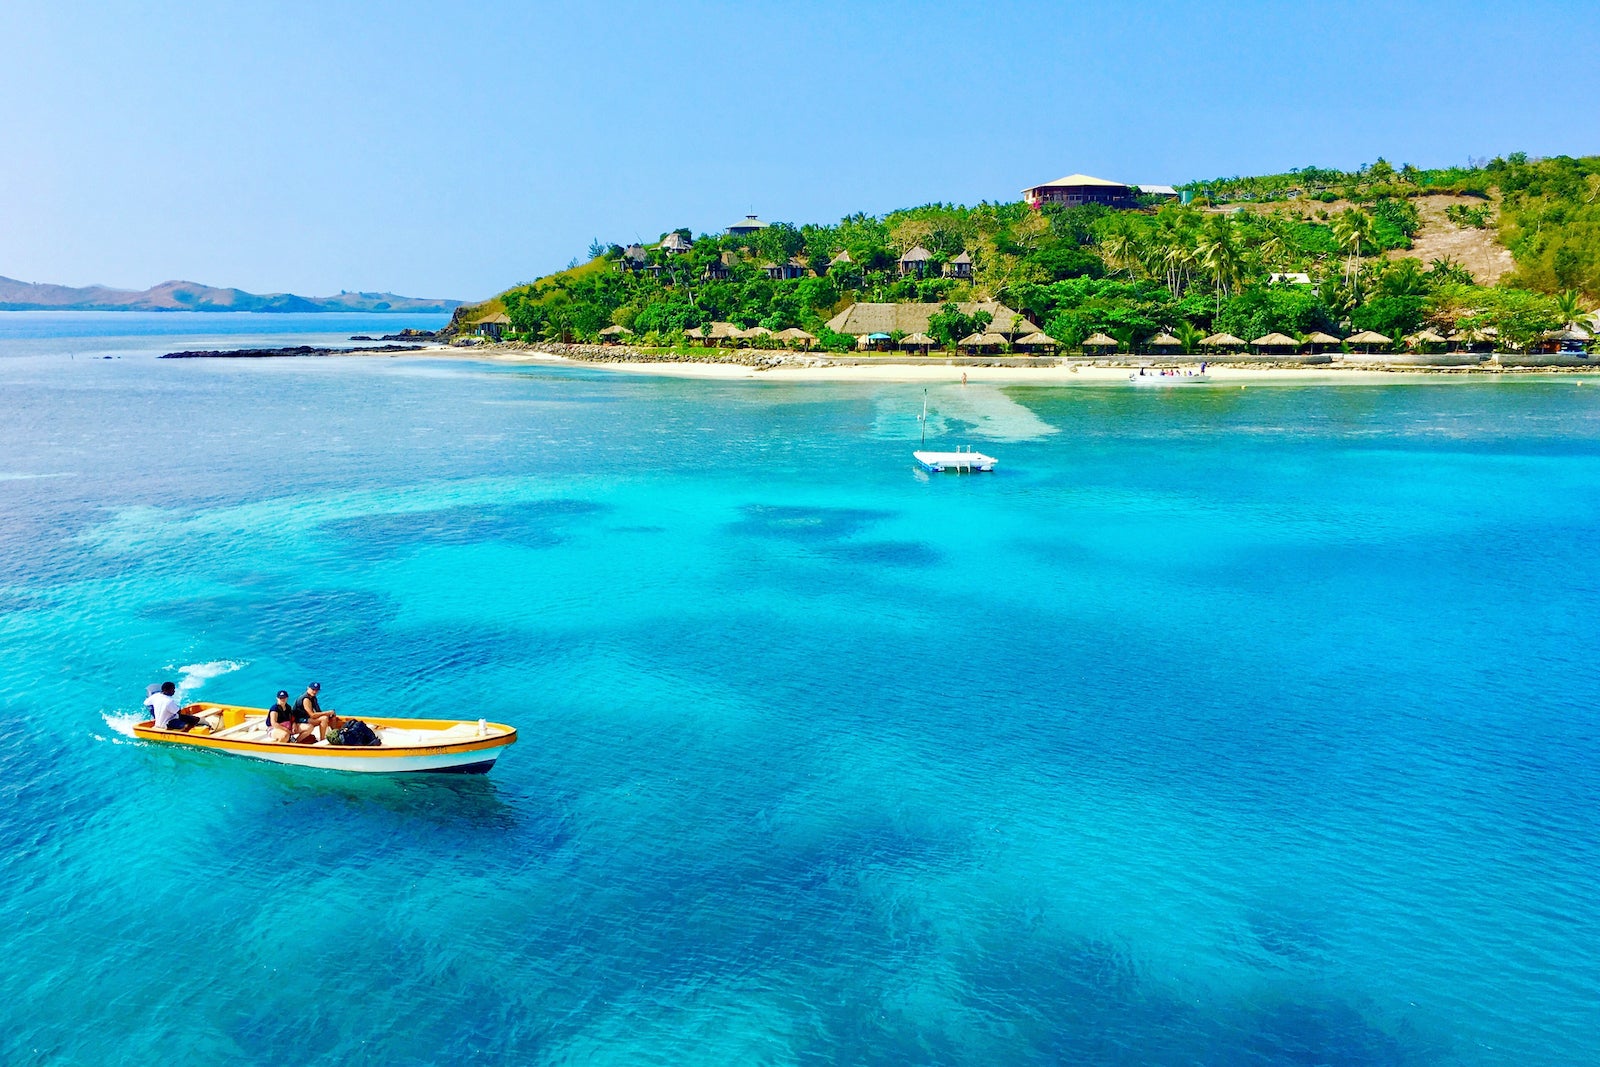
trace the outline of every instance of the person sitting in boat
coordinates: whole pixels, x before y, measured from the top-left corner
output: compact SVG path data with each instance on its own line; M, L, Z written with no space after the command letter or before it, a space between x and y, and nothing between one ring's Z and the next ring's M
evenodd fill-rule
M291 705L287 690L279 690L275 703L267 710L266 723L270 740L282 743L314 743L317 739L316 729L310 724L309 714Z
M342 728L344 721L334 712L321 709L318 697L321 687L319 682L312 682L300 699L298 708L306 717L306 721L314 728L319 739L324 739L332 732Z
M150 695L146 704L151 708L155 728L185 732L194 727L202 724L202 720L193 715L183 713L175 697L175 683L168 681L161 684L159 692Z

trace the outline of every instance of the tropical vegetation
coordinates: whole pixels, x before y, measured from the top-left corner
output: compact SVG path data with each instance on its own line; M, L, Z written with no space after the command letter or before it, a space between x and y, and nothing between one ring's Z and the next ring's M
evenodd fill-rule
M1421 330L1496 330L1502 343L1522 347L1562 324L1582 320L1600 291L1600 157L1534 159L1516 154L1472 166L1427 170L1378 162L1351 172L1309 168L1261 177L1220 179L1184 186L1191 201L1118 212L1100 205L1027 207L1024 203L931 204L878 216L855 214L830 225L777 223L746 235L676 233L693 244L684 252L652 246L631 262L621 246L596 240L585 262L510 291L457 317L466 323L503 309L514 336L547 340L593 340L608 326L624 327L640 345L680 345L689 331L719 321L776 331L795 326L814 334L824 348L847 349L855 339L828 331L826 320L854 301L916 301L942 305L930 328L941 345L953 345L974 322L956 306L967 300L995 300L1015 309L1068 347L1099 331L1130 345L1168 331L1189 347L1209 332L1225 332L1247 339L1266 334L1372 330L1395 337ZM1405 255L1420 230L1419 199L1436 193L1454 193L1449 224L1489 230L1514 256L1515 271L1496 286L1479 285L1465 267L1445 257L1425 262ZM924 270L902 278L897 261L917 245L932 255ZM947 277L943 268L964 251L971 260L971 279Z

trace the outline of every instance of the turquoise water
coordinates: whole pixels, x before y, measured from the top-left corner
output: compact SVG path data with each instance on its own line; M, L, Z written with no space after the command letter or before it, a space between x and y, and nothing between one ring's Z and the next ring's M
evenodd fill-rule
M160 363L149 353L193 344L158 322L128 341L0 319L0 648L0 929L0 1063L206 1062L961 1063L1563 1064L1593 1062L1600 1014L1595 616L1600 587L1600 387L1566 378L1359 388L1250 387L1157 395L1120 388L931 388L934 439L999 454L995 476L922 476L911 467L922 387L689 381L410 360ZM254 703L315 678L342 712L481 715L518 724L523 736L486 779L367 780L156 749L124 736L147 682L172 677L193 697ZM317 324L240 324L298 342Z

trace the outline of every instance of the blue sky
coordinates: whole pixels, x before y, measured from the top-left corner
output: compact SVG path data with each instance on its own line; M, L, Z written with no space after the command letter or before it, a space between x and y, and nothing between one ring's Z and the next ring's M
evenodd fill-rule
M1600 65L1588 57L1600 33L1600 3L1074 4L717 4L341 3L113 5L9 0L0 10L0 274L35 281L141 287L170 278L317 295L349 288L475 299L565 265L592 240L650 239L675 226L714 230L751 210L770 220L819 221L932 201L1011 200L1023 186L1076 170L1128 181L1167 182L1310 165L1351 167L1379 156L1429 167L1520 150L1536 155L1600 153Z

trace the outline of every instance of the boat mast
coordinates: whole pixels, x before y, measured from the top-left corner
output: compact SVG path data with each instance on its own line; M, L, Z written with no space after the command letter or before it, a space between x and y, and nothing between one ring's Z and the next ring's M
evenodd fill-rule
M926 439L927 399L927 391L925 388L922 412L920 419L921 427L921 443L920 447L925 449Z

